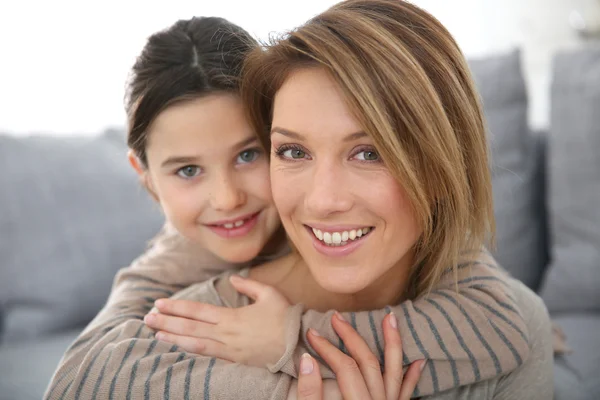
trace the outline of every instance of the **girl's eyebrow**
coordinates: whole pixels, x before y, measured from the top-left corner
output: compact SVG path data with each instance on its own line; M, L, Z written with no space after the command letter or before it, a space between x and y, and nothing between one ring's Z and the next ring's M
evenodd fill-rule
M253 134L251 136L242 140L236 144L235 144L230 148L233 150L239 150L245 147L250 144L258 141L258 139L257 135Z
M188 164L196 164L200 162L201 158L200 156L173 156L169 157L161 163L161 168L169 167L173 165ZM234 151L242 149L250 144L258 141L258 137L256 135L252 135L231 146L231 149Z
M198 162L200 158L199 157L189 156L173 156L166 159L166 160L161 163L161 168L164 168L172 165L185 164L193 164Z

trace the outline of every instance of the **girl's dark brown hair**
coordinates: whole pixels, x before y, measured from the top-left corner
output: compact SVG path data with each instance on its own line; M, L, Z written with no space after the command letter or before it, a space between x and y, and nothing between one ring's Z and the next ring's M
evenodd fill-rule
M148 128L161 111L174 103L192 99L218 92L235 93L239 91L240 75L245 57L258 43L242 28L224 19L215 17L196 17L188 20L180 20L167 29L156 33L149 37L145 46L134 64L128 84L126 100L126 108L128 119L128 145L134 152L143 165L147 167L146 147L148 140Z

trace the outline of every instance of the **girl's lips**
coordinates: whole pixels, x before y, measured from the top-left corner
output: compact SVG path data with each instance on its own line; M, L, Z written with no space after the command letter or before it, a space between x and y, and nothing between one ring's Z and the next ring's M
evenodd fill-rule
M239 226L235 226L231 228L225 228L223 225L226 223L219 225L206 225L207 229L208 228L216 234L224 238L238 238L246 235L252 231L255 226L262 211L252 214L243 220L243 224ZM225 222L229 224L233 222Z
M350 254L356 250L371 236L370 232L364 236L359 239L353 240L348 241L346 245L340 246L330 246L326 244L322 241L317 238L314 234L311 227L305 226L306 229L312 240L314 248L320 253L327 256L332 257L342 257Z

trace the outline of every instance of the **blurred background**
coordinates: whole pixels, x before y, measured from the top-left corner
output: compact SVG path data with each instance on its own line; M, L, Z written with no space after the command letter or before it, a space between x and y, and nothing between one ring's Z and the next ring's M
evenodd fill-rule
M279 0L228 1L173 0L168 2L132 0L128 1L108 0L100 2L66 0L44 1L23 0L19 1L3 0L0 4L0 131L21 135L35 132L39 134L93 134L109 126L122 126L124 122L123 99L124 85L129 69L148 35L171 24L178 19L199 15L222 16L240 25L258 37L265 38L272 32L280 32L298 25L336 2L332 0L283 1ZM578 46L586 40L586 32L600 36L600 0L414 0L415 4L422 6L440 19L452 32L467 55L475 57L490 54L517 46L523 49L524 67L531 98L530 121L534 127L546 127L548 123L548 95L550 59L556 49Z
M195 0L145 1L0 0L0 400L40 399L64 351L104 305L116 272L140 255L165 221L159 208L142 189L126 158L124 94L129 71L149 35L191 16L223 16L261 39L291 29L334 4L336 0ZM556 326L554 382L555 400L600 399L600 210L600 0L413 0L446 25L466 54L484 105L490 142L494 210L497 224L495 258L512 275L541 296Z

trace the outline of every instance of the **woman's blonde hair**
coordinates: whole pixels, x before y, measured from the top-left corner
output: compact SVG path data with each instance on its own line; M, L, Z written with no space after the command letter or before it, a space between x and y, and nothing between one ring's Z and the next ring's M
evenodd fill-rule
M270 44L251 53L246 61L242 85L242 95L247 105L251 121L266 147L270 148L269 140L274 97L290 72L299 68L319 66L326 68L342 89L351 112L371 138L389 170L405 189L412 203L423 233L415 248L416 262L411 275L410 298L431 289L449 267L456 268L461 252L479 250L488 239L493 241L494 223L487 143L482 108L464 56L450 34L437 19L416 6L401 0L349 0L341 2Z

